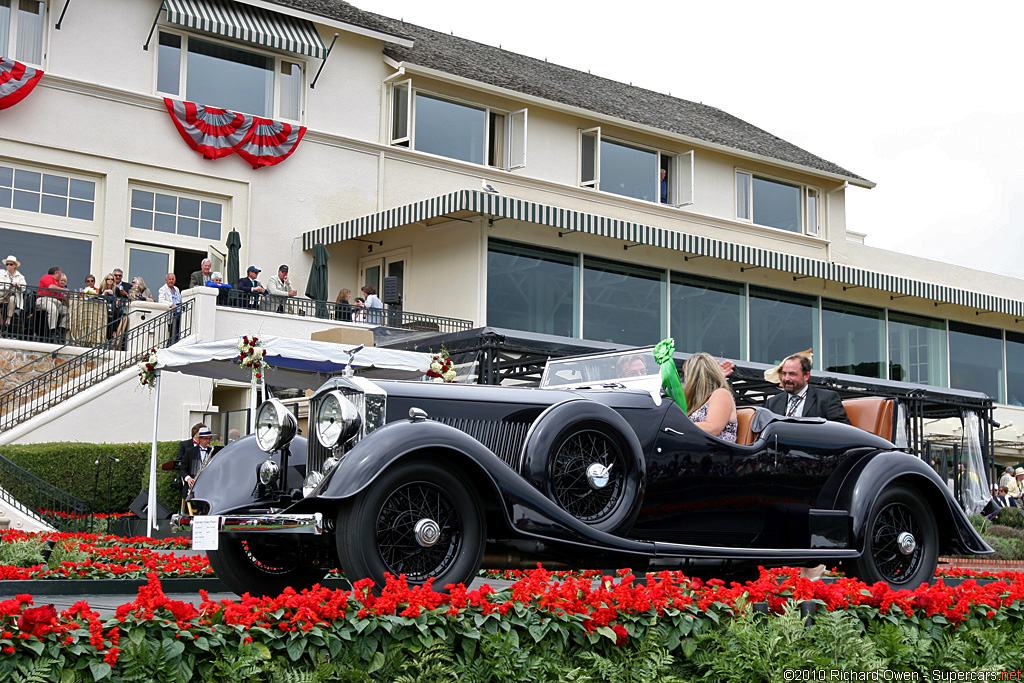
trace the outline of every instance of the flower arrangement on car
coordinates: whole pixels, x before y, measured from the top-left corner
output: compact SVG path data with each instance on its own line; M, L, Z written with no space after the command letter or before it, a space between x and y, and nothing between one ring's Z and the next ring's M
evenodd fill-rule
M238 343L239 355L238 359L239 365L243 368L249 368L252 373L252 381L254 382L262 377L265 366L265 362L266 350L258 337L245 335L241 337Z
M454 383L457 375L453 362L446 349L442 347L441 351L437 354L432 355L430 366L426 374L430 377L432 382L445 383Z
M138 375L141 386L147 386L152 388L155 380L155 372L157 361L157 349L151 348L147 353L145 359L139 363L139 370Z

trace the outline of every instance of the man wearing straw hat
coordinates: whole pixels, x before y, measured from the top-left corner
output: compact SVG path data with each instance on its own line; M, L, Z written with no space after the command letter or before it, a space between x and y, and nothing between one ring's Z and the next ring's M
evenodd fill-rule
M21 264L14 255L10 255L3 261L3 269L0 273L0 313L3 317L0 321L5 328L10 326L14 315L19 314L24 308L24 297L27 285L27 281L17 269Z

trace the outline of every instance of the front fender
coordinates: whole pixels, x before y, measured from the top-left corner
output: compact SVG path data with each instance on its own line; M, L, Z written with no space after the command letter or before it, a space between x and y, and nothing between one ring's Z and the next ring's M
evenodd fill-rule
M886 487L896 484L906 484L919 491L935 514L940 528L940 537L943 551L971 554L987 554L995 552L978 534L937 473L918 457L897 451L882 451L858 461L844 480L836 500L835 508L849 510L855 547L863 549L865 532L871 511L877 498Z
M599 531L578 520L546 497L477 440L455 428L433 420L404 420L387 424L364 438L338 465L325 480L316 494L317 499L339 500L351 498L367 488L384 472L401 460L426 454L444 454L452 468L474 482L481 500L496 501L510 529L522 536L548 539L613 550L648 554L654 551L653 543L635 541Z
M229 444L215 454L198 475L189 500L205 501L210 507L210 514L224 513L251 506L259 502L256 489L258 468L261 463L271 457L280 464L282 459L280 453L269 454L258 448L255 436L249 435ZM289 445L290 452L287 476L288 489L301 489L304 476L307 451L307 439L296 436Z

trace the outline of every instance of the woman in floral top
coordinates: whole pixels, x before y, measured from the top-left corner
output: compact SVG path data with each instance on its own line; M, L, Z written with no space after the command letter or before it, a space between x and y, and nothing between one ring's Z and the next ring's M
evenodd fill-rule
M731 442L736 442L738 422L735 402L730 388L719 363L707 353L696 353L686 361L684 368L685 379L683 388L690 419L698 427L712 435Z

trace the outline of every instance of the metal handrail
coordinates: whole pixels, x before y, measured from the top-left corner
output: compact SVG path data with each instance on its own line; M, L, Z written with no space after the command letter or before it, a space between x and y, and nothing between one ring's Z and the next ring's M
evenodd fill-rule
M264 312L307 316L344 322L360 322L369 325L450 333L473 329L473 324L471 320L453 318L406 311L393 308L373 309L357 308L353 305L328 301L245 292L235 289L221 289L218 294L218 305Z
M4 431L40 413L112 375L139 363L151 349L169 346L192 332L193 301L189 300L180 305L178 309L165 312L129 330L123 335L116 336L76 357L69 359L58 366L27 381L0 396L0 431ZM155 335L156 341L149 337Z
M88 531L90 507L88 502L75 497L22 468L0 454L0 498L9 505L34 518L49 524L61 531L74 532Z
M97 346L119 333L130 312L130 304L136 298L120 296L102 296L76 291L27 286L14 288L7 284L0 284L0 336L25 341L83 346Z

